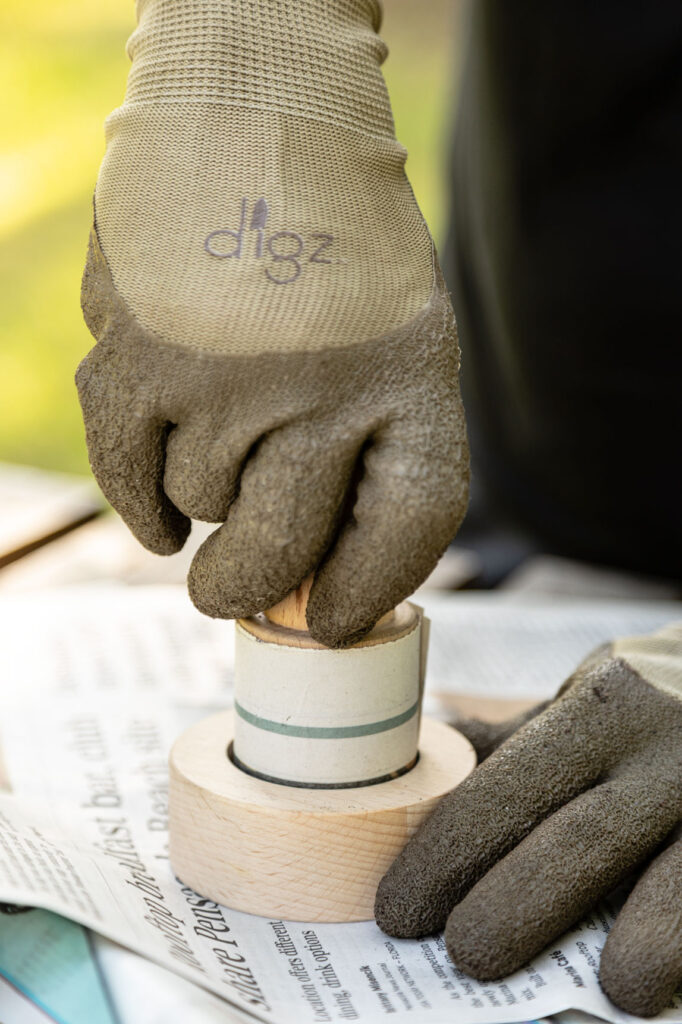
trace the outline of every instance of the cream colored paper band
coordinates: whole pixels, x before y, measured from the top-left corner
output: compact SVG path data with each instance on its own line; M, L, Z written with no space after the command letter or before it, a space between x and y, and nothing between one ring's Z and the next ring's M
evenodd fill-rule
M238 623L236 627L235 714L234 755L236 762L254 774L290 784L308 786L348 786L377 781L405 770L413 764L417 753L422 682L421 618L416 615L414 628L397 639L347 650L307 649L262 641Z

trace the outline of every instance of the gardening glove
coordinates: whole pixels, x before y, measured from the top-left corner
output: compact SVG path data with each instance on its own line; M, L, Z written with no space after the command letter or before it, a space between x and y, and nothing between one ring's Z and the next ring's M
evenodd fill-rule
M380 884L374 908L381 929L397 937L418 937L445 927L446 944L454 965L481 981L495 979L516 971L589 911L592 906L634 870L652 858L622 910L608 938L601 957L601 984L612 1001L628 1012L646 1017L658 1012L667 1004L682 976L682 840L673 841L660 853L682 819L682 622L650 635L619 639L583 663L547 709L519 729L443 801L395 861Z
M548 707L551 701L544 701L533 706L510 718L500 721L487 721L476 718L462 716L458 714L448 723L468 739L474 748L479 765L485 759L523 725Z
M82 292L84 315L97 343L76 374L93 471L104 492L139 540L152 551L169 555L183 546L193 518L222 524L199 549L189 573L189 591L198 609L213 617L245 617L275 604L315 570L307 615L312 636L331 646L349 645L422 582L456 532L467 505L468 454L458 380L459 357L454 319L432 242L404 172L405 151L397 142L380 66L387 52L378 35L381 8L373 0L138 0L139 25L128 43L132 64L125 101L106 121L107 148L96 188L95 216Z

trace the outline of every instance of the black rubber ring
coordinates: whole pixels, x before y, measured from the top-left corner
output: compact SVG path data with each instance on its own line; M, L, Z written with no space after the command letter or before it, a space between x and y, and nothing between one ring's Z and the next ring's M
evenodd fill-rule
M415 767L419 759L419 752L412 761L402 768L391 773L369 780L363 780L345 783L308 783L281 779L261 773L250 768L242 762L235 754L233 748L233 742L230 742L226 752L227 756L232 763L242 771L251 776L270 783L295 788L325 790L358 788L375 785L395 779L404 775Z

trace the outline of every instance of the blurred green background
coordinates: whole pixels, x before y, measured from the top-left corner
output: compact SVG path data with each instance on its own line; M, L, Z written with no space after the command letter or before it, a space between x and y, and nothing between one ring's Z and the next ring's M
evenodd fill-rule
M22 462L53 469L87 472L87 458L73 378L75 367L92 344L81 318L79 304L80 280L91 216L91 196L103 150L103 119L123 99L128 63L123 47L135 21L133 0L0 0L0 87L4 100L0 123L0 460ZM385 69L400 141L409 149L408 172L417 197L437 240L443 235L447 210L444 174L456 71L459 12L456 0L385 0L384 37L391 51Z

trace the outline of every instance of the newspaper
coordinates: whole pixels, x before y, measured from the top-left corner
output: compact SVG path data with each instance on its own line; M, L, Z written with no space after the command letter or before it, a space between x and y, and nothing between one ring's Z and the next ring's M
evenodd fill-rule
M435 1024L526 1021L574 1007L616 1023L633 1020L610 1005L597 984L598 956L619 905L610 899L528 966L500 982L479 984L452 967L441 935L420 941L388 939L372 922L328 925L261 919L222 907L202 898L173 877L167 854L167 753L175 737L194 720L230 704L233 649L231 625L202 618L191 607L182 588L90 587L0 601L3 698L0 735L8 791L0 795L0 901L37 906L65 915L220 995L231 1007L229 1019L271 1021L280 1024L381 1020L386 1016ZM547 696L589 647L617 633L649 630L680 615L674 603L546 606L491 596L456 596L425 601L431 621L431 678L435 686L471 693L483 688L510 696ZM682 1021L682 997L657 1020Z

